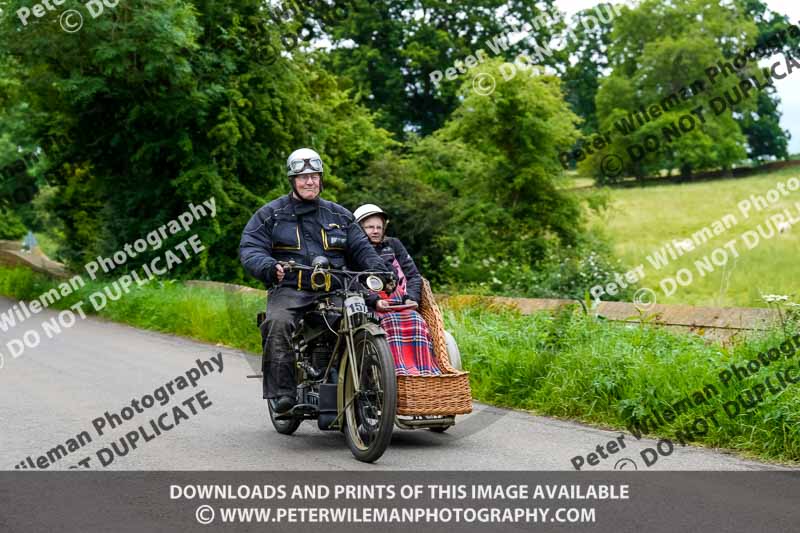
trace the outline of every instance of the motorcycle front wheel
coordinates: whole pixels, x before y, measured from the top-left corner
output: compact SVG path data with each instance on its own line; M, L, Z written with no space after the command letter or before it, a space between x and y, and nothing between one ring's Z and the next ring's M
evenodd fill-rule
M347 369L344 381L345 413L345 434L348 445L357 460L372 463L381 457L390 443L397 406L397 389L393 357L386 339L382 336L375 336L365 331L359 331L354 337L354 354L355 368L360 387L356 390L351 368Z

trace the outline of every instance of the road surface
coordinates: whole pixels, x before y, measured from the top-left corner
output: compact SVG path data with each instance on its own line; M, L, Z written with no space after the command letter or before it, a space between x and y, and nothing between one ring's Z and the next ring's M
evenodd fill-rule
M319 431L314 423L306 421L293 436L277 435L268 421L259 380L247 379L258 359L242 352L88 317L49 339L40 324L57 316L57 312L46 310L7 332L0 331L0 352L4 357L0 371L0 469L28 468L39 461L48 469L65 469L83 464L96 469L139 470L266 470L270 469L325 470L572 470L575 456L582 456L583 470L631 469L648 470L759 470L777 467L702 448L677 446L671 452L665 442L658 460L648 468L640 453L646 448L657 449L656 440L635 440L631 435L474 403L474 413L457 419L457 425L441 435L424 430L408 431L396 429L389 449L377 463L368 466L353 459L341 433ZM21 337L29 329L41 333L41 344L13 358L6 343ZM169 392L168 403L144 407L145 396L156 402L155 391L163 386ZM596 457L596 467L585 463L600 444L607 458ZM134 415L112 429L115 415ZM197 384L177 390L188 374ZM210 360L222 353L222 373ZM8 309L13 302L0 298L0 312ZM196 360L207 362L203 376ZM136 400L141 413L133 411L132 400ZM142 427L137 436L125 438Z

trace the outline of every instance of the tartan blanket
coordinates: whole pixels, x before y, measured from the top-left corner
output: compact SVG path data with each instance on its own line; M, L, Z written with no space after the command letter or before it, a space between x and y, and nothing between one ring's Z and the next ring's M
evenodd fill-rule
M406 310L382 313L378 313L381 327L385 330L390 348L394 358L396 375L415 376L432 376L441 374L433 353L433 348L427 325L419 313L414 310Z
M438 366L434 356L433 347L427 325L421 315L415 310L376 312L382 327L386 333L387 340L394 358L396 375L411 376L434 376L442 373ZM398 277L398 285L390 295L383 291L378 293L381 299L387 300L390 304L402 304L405 296L406 278L396 258L394 258L392 266Z

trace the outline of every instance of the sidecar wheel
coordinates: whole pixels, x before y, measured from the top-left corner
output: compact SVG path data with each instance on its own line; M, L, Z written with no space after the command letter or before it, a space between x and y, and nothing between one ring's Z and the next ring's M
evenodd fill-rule
M463 370L461 358L460 351L457 344L455 339L451 333L445 330L444 335L446 343L447 351L451 366L458 370Z
M276 431L281 434L290 435L294 433L299 427L302 421L296 418L283 420L276 419L273 407L275 400L267 400L268 410L270 419Z
M360 387L358 391L354 385L352 369L347 368L344 382L345 412L345 434L348 445L357 460L370 463L375 461L381 457L390 443L396 414L397 394L394 360L387 342L383 336L375 336L365 331L360 331L354 337L354 345L356 366Z

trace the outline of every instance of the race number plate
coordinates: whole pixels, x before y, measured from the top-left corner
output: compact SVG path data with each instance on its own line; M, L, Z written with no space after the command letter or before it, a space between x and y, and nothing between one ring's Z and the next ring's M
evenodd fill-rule
M364 298L362 296L356 295L347 298L344 303L347 315L351 317L357 314L366 314L368 311Z

